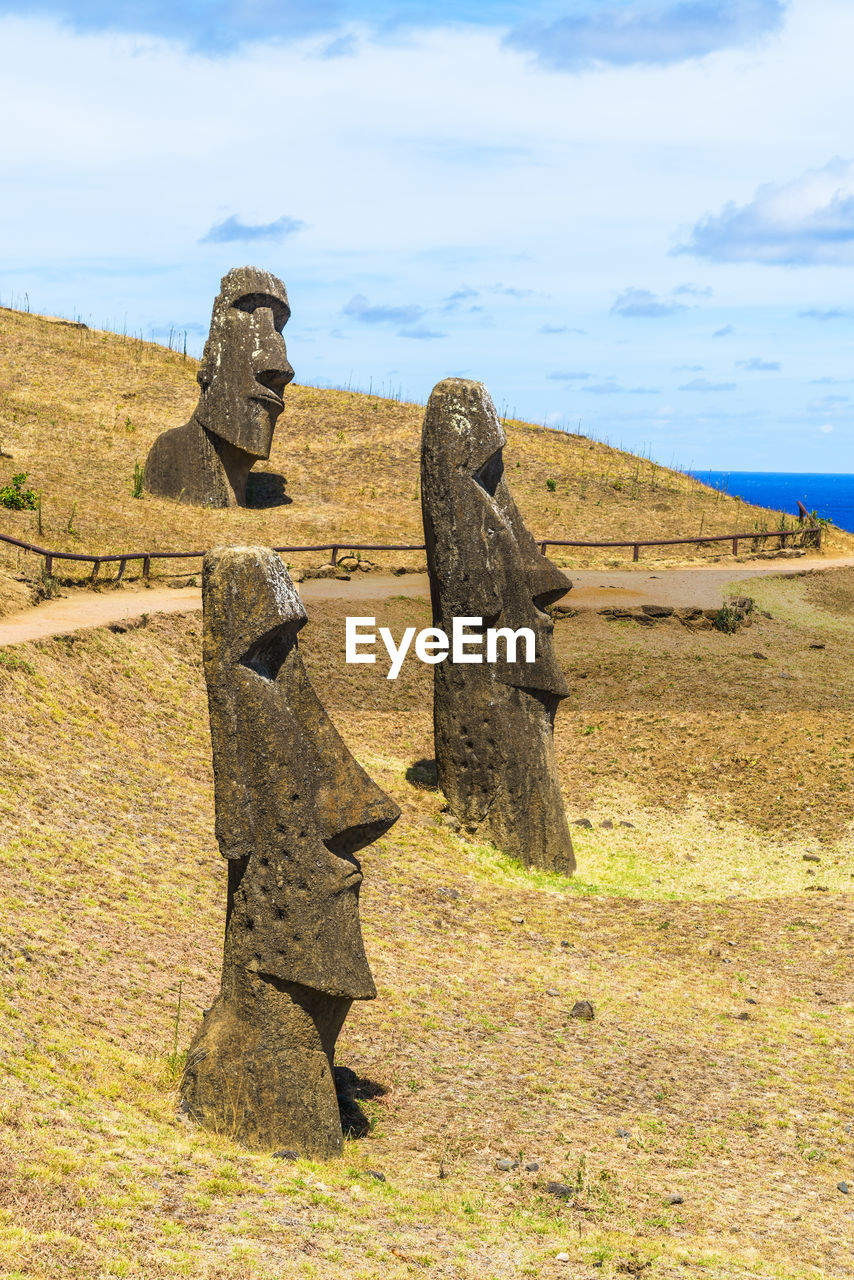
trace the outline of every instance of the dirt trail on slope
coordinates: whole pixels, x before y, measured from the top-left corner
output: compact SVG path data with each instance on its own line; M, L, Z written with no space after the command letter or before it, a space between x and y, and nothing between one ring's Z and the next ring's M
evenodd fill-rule
M708 608L720 607L729 585L758 576L777 576L854 566L854 557L835 558L805 557L793 561L717 567L648 571L583 570L569 573L574 589L564 602L579 608L599 609L618 604L637 607L646 604ZM0 647L24 643L87 628L132 622L147 614L201 609L201 589L156 587L95 592L80 590L0 619ZM343 599L357 601L381 600L396 596L430 598L427 574L387 575L358 575L349 580L311 579L298 584L304 601Z

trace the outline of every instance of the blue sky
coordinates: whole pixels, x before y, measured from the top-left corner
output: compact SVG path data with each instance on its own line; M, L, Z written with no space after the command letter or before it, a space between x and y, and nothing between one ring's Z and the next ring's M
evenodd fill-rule
M299 382L386 388L423 401L438 379L453 373L482 380L507 412L601 437L686 467L854 472L854 92L850 72L854 9L849 0L509 0L403 4L388 0L221 0L217 2L0 0L0 112L15 125L0 137L0 301L156 337L187 329L191 349L200 350L221 274L248 262L277 272L287 283L293 314L285 334Z

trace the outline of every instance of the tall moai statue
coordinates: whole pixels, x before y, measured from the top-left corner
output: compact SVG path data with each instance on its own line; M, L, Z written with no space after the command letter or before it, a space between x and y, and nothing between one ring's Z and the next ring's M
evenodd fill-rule
M221 989L190 1047L181 1087L185 1106L200 1124L258 1149L287 1148L318 1159L333 1156L342 1149L342 1131L333 1077L334 1045L353 1000L374 999L376 992L365 953L359 919L360 865L355 854L389 829L401 812L355 761L329 719L303 668L297 634L308 618L280 558L267 548L235 547L209 551L203 567L204 666L208 692L215 788L216 837L228 865L227 907Z
M283 389L294 377L281 331L291 314L284 284L275 275L253 267L234 268L222 278L220 292L214 302L210 330L197 376L200 387L199 401L188 423L164 432L154 441L144 468L144 488L152 494L195 505L214 507L246 506L247 478L256 460L269 458L275 425L283 407Z
M513 651L508 636L497 636L495 661L489 661L489 649L470 646L464 662L445 660L434 665L434 732L439 785L464 830L484 836L524 863L569 875L576 863L555 764L553 730L556 708L570 692L552 649L553 622L544 609L571 589L571 581L540 553L513 500L504 472L502 449L507 440L485 386L452 377L437 384L428 401L422 435L421 474L422 503L434 626L452 636L454 618L480 619L483 629L529 630L535 643L520 636Z

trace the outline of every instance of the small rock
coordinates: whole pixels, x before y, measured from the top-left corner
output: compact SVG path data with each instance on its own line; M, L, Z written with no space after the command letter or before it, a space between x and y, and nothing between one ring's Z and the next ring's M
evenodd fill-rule
M764 660L768 660L768 655L760 651L755 651L752 655L755 659Z
M456 816L450 813L446 813L441 815L441 823L454 831L460 830L460 821Z
M545 994L551 997L556 997L560 994L558 990L553 988L546 989Z
M573 1188L568 1185L558 1181L549 1181L546 1185L546 1191L557 1198L567 1200L573 1198L574 1194Z
M750 1020L750 1015L746 1012L742 1012L736 1015L736 1020L742 1021L746 1021Z
M817 650L824 650L826 646L824 643L811 643L809 646L810 649Z
M496 1168L502 1171L508 1171L516 1169L519 1167L519 1162L510 1158L501 1158L496 1161Z
M560 944L562 948L569 948L572 944L567 940L561 940Z
M821 859L819 855L807 853L802 855L802 860L806 862L815 863L820 863Z
M530 1172L536 1172L540 1169L540 1165L538 1161L534 1160L525 1163L524 1167L525 1171Z
M588 829L592 829L593 823L589 819L585 818L581 818L574 821L573 825L582 828Z
M511 923L518 924L524 924L524 917L520 916L511 917Z
M829 887L825 885L821 885L817 884L813 885L805 885L805 891L829 892Z
M758 1001L754 998L750 997L746 997L744 1002L753 1005L757 1005Z
M287 1149L272 1152L273 1158L289 1161L295 1161L300 1159L298 1151Z
M630 1138L630 1131L622 1127L618 1127L615 1132L615 1135L620 1138Z
M667 1198L667 1203L671 1205L679 1205L684 1203L683 1197L677 1193L672 1193Z
M366 1175L379 1182L386 1182L386 1177L382 1172L372 1169L366 1169Z
M575 1003L570 1012L570 1018L590 1021L594 1019L595 1015L594 1008L591 1002L584 1000L580 1000Z
M846 1181L842 1181L837 1184L838 1189L842 1194L849 1195L849 1187Z
M854 1131L854 1127L850 1122L844 1126L844 1131L850 1135Z
M614 828L614 823L611 819L606 819L600 823L600 829L611 830Z
M635 825L633 822L626 820L621 820L619 824L621 827L634 829Z
M436 891L439 896L454 900L458 900L461 895L459 890L440 887Z
M558 1262L570 1262L570 1254L562 1252L557 1254L555 1260Z

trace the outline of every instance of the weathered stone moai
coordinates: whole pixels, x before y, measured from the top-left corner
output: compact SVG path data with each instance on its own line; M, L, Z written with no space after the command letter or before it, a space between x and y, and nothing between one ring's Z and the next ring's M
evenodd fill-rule
M454 618L481 619L482 628L530 629L535 651L529 656L523 636L514 651L498 637L496 660L490 662L488 652L471 647L466 663L443 661L434 666L434 731L439 786L464 830L483 835L524 863L568 874L575 869L573 850L555 764L553 730L556 708L570 692L552 651L553 622L544 609L571 589L571 581L540 553L513 500L504 473L502 450L506 439L487 390L481 383L449 378L434 387L426 409L422 439L421 472L422 502L434 625L451 636Z
M276 276L253 267L231 269L222 279L220 292L214 302L210 330L197 376L201 391L198 403L188 424L163 432L153 443L144 468L144 488L153 494L196 505L222 507L245 506L249 471L257 460L269 458L275 424L283 408L283 390L294 376L281 332L291 313L284 284Z
M357 764L330 721L304 670L296 635L308 618L280 558L269 549L236 547L208 552L203 568L204 662L211 725L217 840L228 865L228 894L221 990L191 1045L181 1086L185 1106L200 1124L256 1148L289 1148L307 1156L330 1157L342 1149L342 1131L333 1077L334 1045L353 1000L374 999L376 992L363 946L358 906L361 871L355 852L375 841L398 819L400 810Z

